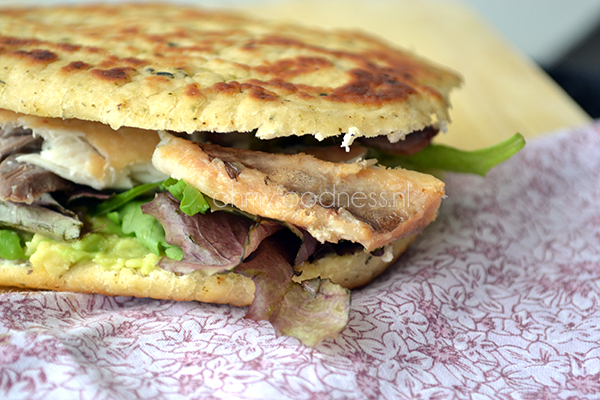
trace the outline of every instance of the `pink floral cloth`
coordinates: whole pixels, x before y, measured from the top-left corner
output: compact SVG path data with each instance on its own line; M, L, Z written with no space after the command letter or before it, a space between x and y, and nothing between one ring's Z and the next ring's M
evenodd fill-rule
M532 141L520 154L491 172L487 178L449 174L447 181L448 198L444 201L438 219L398 262L371 285L353 292L349 324L337 340L327 340L314 349L302 346L295 338L275 337L269 324L244 320L245 309L226 306L64 293L6 293L0 295L0 399L289 399L600 399L600 123Z

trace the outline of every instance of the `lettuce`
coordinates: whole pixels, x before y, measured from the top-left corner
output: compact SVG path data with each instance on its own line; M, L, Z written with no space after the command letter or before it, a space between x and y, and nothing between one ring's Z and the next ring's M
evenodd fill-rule
M185 213L190 216L200 213L204 214L210 207L202 193L192 186L181 180L177 180L169 177L166 181L140 185L121 193L112 196L107 200L92 208L91 215L96 216L102 216L120 208L139 197L147 194L152 191L163 190L168 190L174 197L180 201L180 209Z
M182 180L178 180L170 178L162 183L162 186L172 194L180 203L180 208L187 216L193 216L198 213L204 214L210 207L208 203L200 191Z
M173 246L166 242L164 229L158 220L149 215L142 213L142 206L150 201L149 199L142 200L130 201L117 211L108 215L110 220L120 226L123 234L136 237L140 243L153 253L160 256L163 254L172 259L181 260L183 256L183 251L176 246Z
M161 224L166 234L166 242L181 249L184 256L177 261L162 258L159 263L160 267L169 271L183 274L201 270L208 275L231 270L237 266L257 248L263 239L282 229L282 225L276 222L259 219L255 221L239 215L227 212L219 211L191 216L179 211L179 205L177 199L165 193L160 193L150 202L142 206L142 211L148 216Z
M425 172L440 171L445 171L476 174L485 176L490 169L513 156L525 146L525 139L521 134L517 133L507 140L486 148L473 151L465 151L442 145L431 144L419 152L410 156L391 155L375 149L370 149L370 157L377 158L380 164L392 167L400 166L404 168Z
M201 192L183 181L170 178L163 182L140 185L121 193L115 195L91 209L91 214L96 217L105 216L112 224L107 224L103 230L112 233L116 230L125 235L134 236L147 248L156 255L164 255L173 260L183 260L183 249L166 242L164 229L159 221L153 217L142 212L142 205L153 201L149 199L135 200L153 191L165 189L172 193L180 202L180 209L187 215L193 216L198 213L204 213L208 210L209 206Z
M156 183L152 183L140 185L121 193L114 195L108 200L101 203L90 211L92 216L100 216L106 214L123 206L141 196L144 195L153 190L157 190L162 185L161 181Z
M294 256L285 240L275 235L264 240L252 256L236 268L236 272L251 278L255 284L254 299L245 317L254 320L266 320L271 323L278 335L292 336L300 340L303 344L314 347L324 339L337 336L348 324L350 301L350 291L330 281L317 278L298 283L292 280L294 273L290 262Z
M24 253L23 248L21 244L21 238L16 232L8 230L0 230L0 258L8 260L27 259Z

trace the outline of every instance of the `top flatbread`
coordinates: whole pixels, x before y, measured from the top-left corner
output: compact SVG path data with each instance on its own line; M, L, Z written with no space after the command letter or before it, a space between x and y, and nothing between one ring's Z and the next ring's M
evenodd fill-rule
M265 139L282 136L312 134L319 139L343 133L350 143L354 137L387 134L393 142L412 131L448 120L448 92L461 82L456 74L430 64L405 51L394 49L375 39L356 32L327 31L267 23L231 14L164 4L141 5L121 4L67 7L0 9L0 107L27 114L98 121L114 127L129 126L155 130L162 129L184 132L203 131L256 131L256 135Z

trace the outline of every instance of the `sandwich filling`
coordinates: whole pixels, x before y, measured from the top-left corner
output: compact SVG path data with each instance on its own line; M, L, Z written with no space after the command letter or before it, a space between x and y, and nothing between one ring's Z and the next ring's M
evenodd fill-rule
M376 160L362 158L372 151L381 152L412 153L416 143L430 140L431 132L422 131L399 152L397 144L375 143L375 149L366 148L367 141L340 152L324 147L273 144L262 147L270 152L250 150L252 143L244 144L242 149L211 143L212 134L197 135L198 142L171 133L134 130L124 134L97 123L29 117L2 110L0 136L0 225L9 229L0 231L3 259L28 260L28 265L43 269L52 276L60 277L76 266L92 262L107 270L127 269L148 277L157 268L176 275L200 273L208 276L232 272L253 278L256 293L248 316L271 321L280 333L299 337L304 343L313 344L336 334L346 325L350 294L345 289L325 278L327 272L313 268L323 257L353 253L381 259L382 266L394 260L393 246L404 248L435 218L444 191L442 182L427 174L379 165ZM136 140L136 150L125 160L111 152L131 145L132 136ZM303 318L298 315L307 312L303 307L321 310ZM307 317L315 327L304 332ZM325 161L313 155L341 160L346 162ZM105 136L96 134L103 130L110 130ZM337 324L327 325L326 320L336 320ZM306 271L305 275L296 276L296 271ZM403 157L385 153L396 160Z
M163 132L151 164L144 142L137 141L138 152L125 161L111 153L107 143L118 148L126 146L136 132L113 131L101 140L94 136L98 130L109 129L96 123L65 121L24 116L2 110L0 136L0 225L6 228L0 234L4 244L2 259L27 260L30 267L43 269L50 275L60 277L76 266L92 262L108 270L128 269L147 276L157 268L176 274L202 273L208 275L233 272L251 277L255 285L255 295L248 316L271 321L280 333L296 336L309 345L340 332L346 324L350 292L327 279L296 277L293 267L309 264L328 254L364 252L389 263L393 258L387 246L397 239L418 233L434 218L443 192L443 184L433 177L399 169L390 170L363 159L347 163L333 163L305 154L276 154L231 148L204 142L196 142ZM219 195L218 190L229 185L235 191L248 197ZM144 140L154 146L157 133L145 132ZM394 200L393 194L402 186L406 193ZM310 316L310 334L301 332ZM301 307L321 311L300 317L307 311ZM372 190L370 196L359 191Z

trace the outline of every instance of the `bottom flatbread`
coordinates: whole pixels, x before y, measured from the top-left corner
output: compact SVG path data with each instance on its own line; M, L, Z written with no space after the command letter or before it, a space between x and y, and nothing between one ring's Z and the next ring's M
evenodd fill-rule
M207 276L199 271L184 275L180 275L158 268L145 275L131 269L109 270L91 262L77 264L60 276L54 276L48 273L43 266L34 267L27 262L2 261L0 265L0 291L3 287L24 289L39 289L100 294L114 296L130 296L183 301L196 301L244 306L250 305L253 300L255 287L251 279L235 273L229 273ZM414 235L395 241L383 256L379 257L359 251L353 254L343 255L329 254L313 263L305 263L296 268L301 274L295 279L299 281L316 277L327 278L349 289L366 284L382 272L403 253L414 239Z

